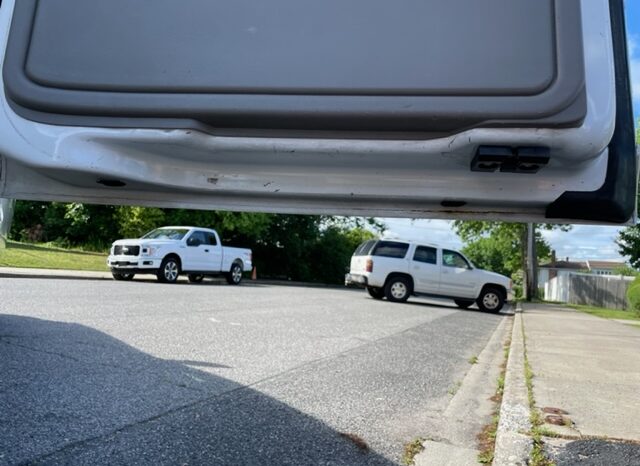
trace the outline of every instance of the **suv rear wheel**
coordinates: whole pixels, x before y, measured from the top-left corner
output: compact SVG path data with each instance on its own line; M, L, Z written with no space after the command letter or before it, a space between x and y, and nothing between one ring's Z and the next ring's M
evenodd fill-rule
M384 298L385 294L385 293L384 289L376 287L367 287L367 291L369 295L373 298L378 300L382 300Z
M505 300L504 293L500 290L496 288L492 287L488 287L483 289L481 293L476 302L480 310L487 312L497 313L502 309Z
M473 304L474 301L472 300L454 300L455 304L459 307L465 309L469 307Z
M406 277L400 276L396 276L388 279L384 289L384 293L386 298L390 301L395 302L406 302L411 292L410 281Z

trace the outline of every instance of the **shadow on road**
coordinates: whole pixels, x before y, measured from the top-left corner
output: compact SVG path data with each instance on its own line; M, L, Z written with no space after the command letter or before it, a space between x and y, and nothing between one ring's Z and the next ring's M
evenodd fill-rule
M173 361L160 359L140 351L104 333L86 326L11 315L0 315L0 464L137 464L278 465L390 465L395 463L372 451L364 451L351 440L326 424L260 392L213 374L190 367L223 368L229 367L214 361Z

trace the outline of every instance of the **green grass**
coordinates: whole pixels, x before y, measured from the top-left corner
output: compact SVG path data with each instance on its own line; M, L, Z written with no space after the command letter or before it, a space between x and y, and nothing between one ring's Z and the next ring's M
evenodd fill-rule
M96 271L108 271L106 264L106 254L56 248L48 245L37 245L8 241L5 248L0 248L0 267L32 268L55 269L77 270Z
M568 307L596 316L609 319L618 319L627 320L640 321L640 314L636 312L632 311L618 310L595 307L590 306L578 305L568 305Z

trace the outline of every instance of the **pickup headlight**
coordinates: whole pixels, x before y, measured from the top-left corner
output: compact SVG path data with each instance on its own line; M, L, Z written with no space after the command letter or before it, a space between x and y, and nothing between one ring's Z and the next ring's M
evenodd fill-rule
M141 250L141 255L144 256L150 256L154 255L157 251L158 249L157 247L153 247L147 246L148 247L143 247Z

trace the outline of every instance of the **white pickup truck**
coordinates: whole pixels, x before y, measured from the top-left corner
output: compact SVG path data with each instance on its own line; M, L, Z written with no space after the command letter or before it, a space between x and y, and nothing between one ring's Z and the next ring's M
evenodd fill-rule
M475 302L482 311L498 313L506 302L512 298L512 281L506 276L476 268L464 255L459 252L431 245L391 240L372 240L362 243L356 250L351 258L350 271L345 278L345 284L365 287L373 299L387 299L394 302L404 302L412 295L420 295L451 299L460 307L467 308Z
M244 271L252 270L252 253L250 249L245 249L222 246L217 232L211 229L192 227L176 226L155 229L139 239L121 239L113 243L107 263L115 280L131 280L137 274L155 274L160 282L175 283L181 273L186 273L190 282L195 283L201 282L205 276L224 275L229 284L237 285L241 282Z

